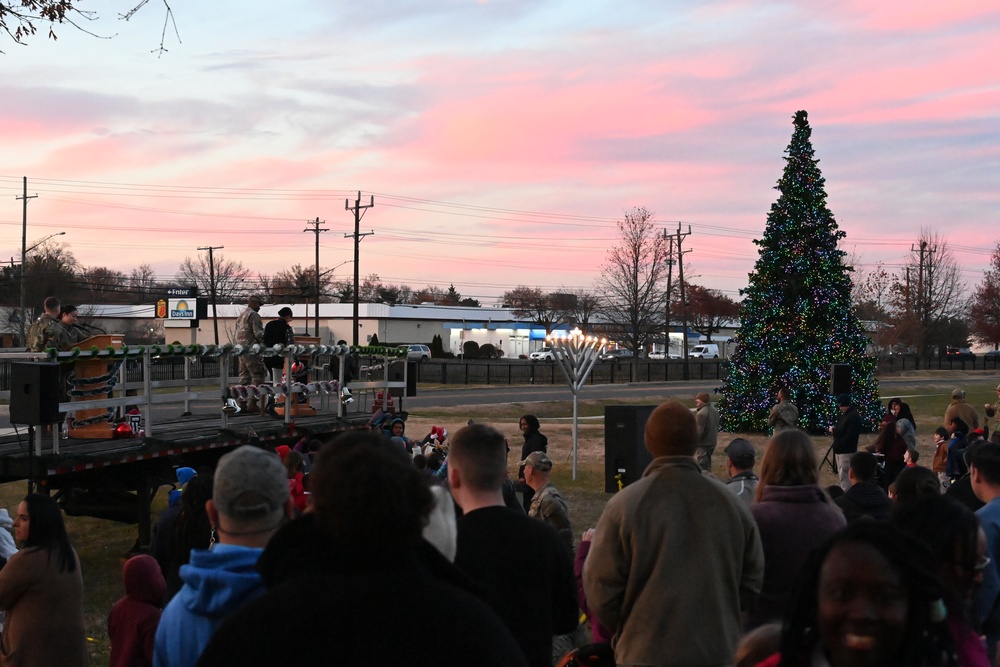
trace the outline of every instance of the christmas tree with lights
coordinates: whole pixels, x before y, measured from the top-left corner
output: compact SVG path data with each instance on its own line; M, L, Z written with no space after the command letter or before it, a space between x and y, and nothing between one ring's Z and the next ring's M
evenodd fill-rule
M755 241L760 254L743 294L742 316L720 406L723 428L729 432L761 431L767 429L767 418L779 388L788 388L800 414L799 427L818 434L839 419L836 396L831 395L831 365L846 364L851 369L851 397L868 429L874 428L882 414L875 377L876 361L865 354L868 340L851 304L851 278L837 242L845 236L827 207L824 180L815 159L807 113L799 110L794 117L794 132L786 153L786 167L776 187L780 194L770 211L763 238Z

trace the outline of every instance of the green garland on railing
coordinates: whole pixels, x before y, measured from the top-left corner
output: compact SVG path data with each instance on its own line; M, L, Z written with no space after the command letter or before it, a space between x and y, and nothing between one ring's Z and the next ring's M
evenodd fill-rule
M405 357L408 352L407 347L387 347L379 345L360 345L352 347L345 345L275 345L269 348L259 344L249 345L234 345L227 343L223 345L183 345L179 344L157 345L131 347L124 345L118 348L110 346L102 349L94 345L85 351L78 347L62 352L52 347L45 350L49 360L68 363L90 358L113 358L142 357L148 350L150 357L217 357L227 353L238 356L255 355L268 357L283 356L289 352L294 355L331 355L343 357L350 353L373 356L382 356L396 358Z
M247 346L227 344L223 345L173 344L162 346L154 344L147 349L151 357L169 357L173 356L196 357L216 357L225 354L267 356L283 356L289 352L294 355L331 355L343 357L350 353L373 356L383 356L395 358L405 357L408 353L407 347L327 345L276 345L269 347L257 344ZM64 363L72 363L81 359L96 358L116 358L139 357L145 354L147 348L143 346L131 348L125 345L119 348L109 346L103 350L95 345L86 350L77 347L62 352L54 348L49 348L45 350L49 360Z
M350 348L352 352L363 355L380 356L387 356L397 358L408 355L408 348L405 346L385 347L387 346L355 346Z

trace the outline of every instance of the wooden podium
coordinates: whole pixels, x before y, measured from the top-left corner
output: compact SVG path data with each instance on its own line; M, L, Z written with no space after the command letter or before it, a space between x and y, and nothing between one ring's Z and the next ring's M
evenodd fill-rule
M317 413L316 409L310 405L310 397L300 394L288 396L280 396L276 397L275 406L275 411L278 415L285 416L285 411L286 399L291 399L291 416L311 416ZM320 337L304 336L294 336L294 344L299 345L320 345ZM305 363L308 369L311 360L311 355L300 355L298 361ZM284 370L285 377L291 377L288 361L286 360Z
M74 364L75 378L98 378L106 375L115 361L109 358L88 358L77 360ZM99 421L67 430L69 437L80 439L112 439L115 425L112 421ZM82 350L88 350L94 346L104 351L109 345L117 349L123 347L123 334L101 334L84 339L76 345ZM75 411L73 421L77 422L108 414L107 407ZM106 381L93 384L77 384L74 388L84 391L105 386ZM73 397L73 401L86 401L104 398L104 394Z

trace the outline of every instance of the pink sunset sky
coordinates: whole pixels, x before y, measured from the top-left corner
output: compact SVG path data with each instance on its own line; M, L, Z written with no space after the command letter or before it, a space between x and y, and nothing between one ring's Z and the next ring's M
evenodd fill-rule
M693 281L736 297L757 257L756 246L776 191L796 109L807 109L832 211L847 236L843 245L864 272L879 262L897 271L924 229L947 241L970 290L982 279L1000 228L1000 10L987 2L678 2L589 2L585 0L376 0L365 2L223 0L172 3L180 41L168 27L165 54L157 54L166 9L154 0L127 23L116 18L123 2L84 2L101 17L86 26L105 40L61 26L55 43L41 33L26 47L0 41L0 258L18 260L21 241L21 178L29 178L28 245L57 231L81 264L128 271L146 262L165 281L201 246L225 246L219 253L263 275L314 262L314 235L303 233L308 219L324 220L320 259L325 269L352 259L353 219L343 201L376 198L362 222L361 274L377 273L384 282L448 287L492 305L498 295L519 284L551 289L592 289L625 210L644 205L665 230L689 229L685 272ZM352 275L346 263L335 277Z

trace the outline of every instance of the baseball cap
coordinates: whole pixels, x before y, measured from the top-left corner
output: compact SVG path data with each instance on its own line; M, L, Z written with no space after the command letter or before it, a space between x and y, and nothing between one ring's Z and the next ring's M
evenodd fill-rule
M239 520L249 520L262 518L282 508L290 497L287 477L283 466L274 454L250 445L244 445L221 457L214 476L213 502L221 514Z
M278 311L278 317L289 317L293 316L293 312L291 308L286 306L282 308Z
M753 444L748 440L744 438L734 438L726 447L724 451L731 459L736 460L742 458L744 459L755 460L756 453Z
M958 388L954 388L951 393L951 397L954 399L960 399L965 397L965 393L962 389Z
M851 398L849 394L844 393L837 396L838 406L846 407L851 405Z
M552 469L553 463L546 453L541 451L536 451L528 455L526 459L522 461L520 465L529 466L541 472L546 472Z

